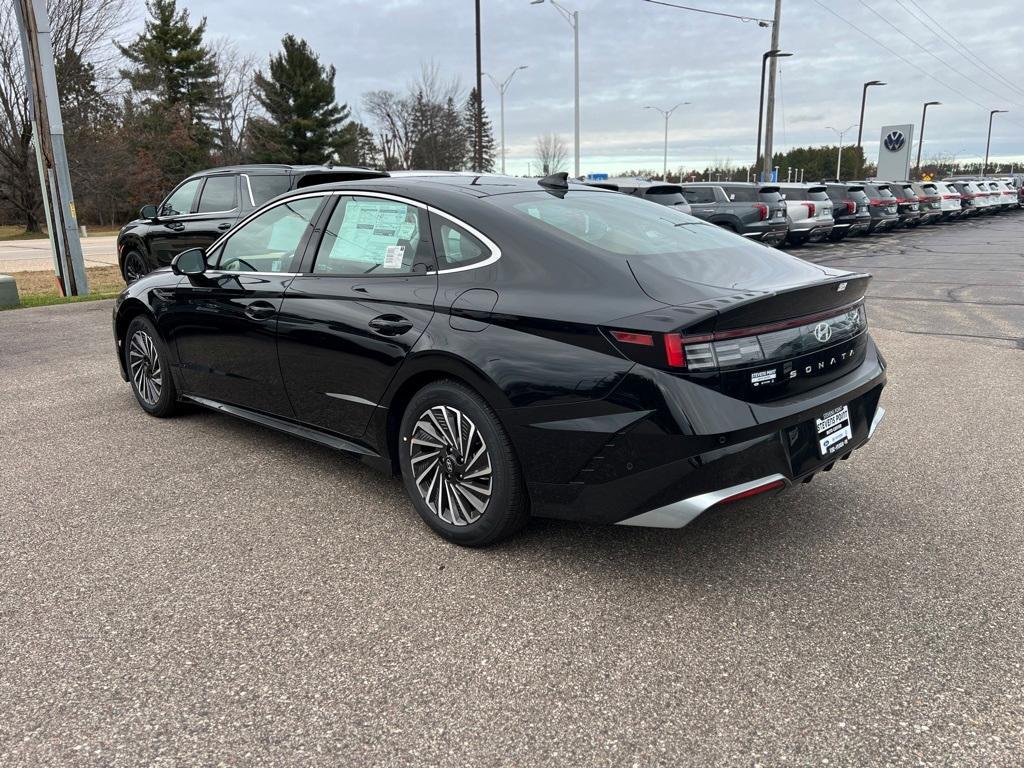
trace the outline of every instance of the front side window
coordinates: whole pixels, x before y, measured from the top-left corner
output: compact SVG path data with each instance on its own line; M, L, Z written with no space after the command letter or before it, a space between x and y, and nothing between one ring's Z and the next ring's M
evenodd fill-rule
M320 206L323 196L295 199L276 205L253 218L232 234L220 251L217 268L223 271L244 272L290 272L295 254L312 219Z
M715 202L715 195L713 189L701 187L691 187L689 188L683 188L682 193L686 199L691 204L711 203Z
M226 176L215 176L207 178L201 193L197 211L203 213L232 211L236 206L236 177L232 175Z
M400 275L413 273L416 263L423 263L427 269L432 268L428 242L423 238L427 230L423 212L418 208L400 201L373 197L340 197L324 231L313 268L313 273L344 276L383 275Z
M201 183L202 179L194 179L184 183L173 192L162 205L161 210L161 216L175 216L191 213L192 204Z

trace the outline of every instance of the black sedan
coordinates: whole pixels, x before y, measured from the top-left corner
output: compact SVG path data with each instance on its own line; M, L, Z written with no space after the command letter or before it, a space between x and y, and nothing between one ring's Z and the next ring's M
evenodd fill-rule
M400 474L416 509L432 529L458 544L480 546L508 537L532 515L596 522L679 528L711 506L784 489L830 468L868 441L880 419L885 363L867 331L863 297L870 277L809 264L663 206L575 183L560 174L540 180L442 174L336 183L289 192L265 204L205 250L193 249L129 286L115 303L113 327L121 370L143 410L166 417L184 400L352 453L384 471Z

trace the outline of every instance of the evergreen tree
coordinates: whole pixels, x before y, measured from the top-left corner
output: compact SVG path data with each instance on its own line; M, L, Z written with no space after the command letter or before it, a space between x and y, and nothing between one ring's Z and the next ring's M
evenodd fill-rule
M216 64L212 53L203 43L206 24L205 16L195 27L190 24L188 10L177 11L176 0L147 0L146 6L150 16L142 33L128 46L118 45L119 50L133 66L120 71L135 93L142 95L142 103L147 106L157 105L182 109L193 126L209 130L206 121L215 99Z
M351 121L342 128L347 140L344 147L338 151L337 158L338 164L370 168L381 167L383 162L382 153L370 128L361 122Z
M468 139L462 117L459 113L454 97L449 95L444 101L434 100L430 94L422 90L415 94L411 101L410 120L410 130L412 147L411 158L411 167L415 169L444 170L462 170L465 166Z
M470 170L477 172L493 172L495 168L495 142L491 123L476 88L472 88L463 110L463 129L468 140L467 147L466 164ZM482 126L482 165L477 163L478 156L476 138L476 130L478 115Z
M250 153L256 161L304 164L317 164L327 162L336 154L344 154L354 138L352 133L344 130L342 125L349 115L348 105L336 103L334 86L335 68L321 65L317 56L306 41L288 34L282 40L283 52L271 57L267 74L259 71L254 78L256 99L266 112L266 117L254 118L250 126Z

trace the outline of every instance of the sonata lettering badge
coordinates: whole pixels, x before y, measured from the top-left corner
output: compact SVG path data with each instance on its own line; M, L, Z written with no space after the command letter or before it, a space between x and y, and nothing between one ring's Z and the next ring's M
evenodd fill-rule
M844 447L852 438L852 432L849 413L847 404L826 412L821 417L816 419L816 425L820 454L824 457L830 456Z

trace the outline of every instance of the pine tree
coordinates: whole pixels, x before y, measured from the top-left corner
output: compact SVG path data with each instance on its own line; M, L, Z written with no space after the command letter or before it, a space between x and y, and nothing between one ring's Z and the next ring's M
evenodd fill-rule
M492 126L477 90L473 88L468 97L463 109L463 129L467 138L466 163L469 169L475 172L493 172L495 168L495 143ZM482 164L477 163L476 125L479 114L482 127Z
M250 152L255 161L316 164L327 162L337 153L343 154L354 137L342 127L349 114L348 105L336 103L334 86L335 68L321 65L317 56L306 41L288 34L282 40L283 52L270 58L268 73L258 72L254 79L256 99L266 112L266 117L254 118L250 127Z
M196 26L190 25L188 10L177 11L176 0L147 0L146 6L150 16L142 33L128 46L118 45L119 50L133 66L120 72L137 94L141 94L143 104L183 108L193 126L206 126L206 120L214 101L216 66L212 52L203 43L206 24L205 16Z

